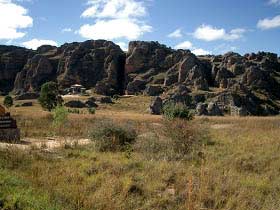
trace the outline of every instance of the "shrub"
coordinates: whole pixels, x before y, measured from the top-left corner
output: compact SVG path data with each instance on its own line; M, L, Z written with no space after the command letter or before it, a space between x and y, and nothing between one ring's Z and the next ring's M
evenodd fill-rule
M131 145L135 140L137 136L135 129L131 127L132 126L128 124L122 125L117 125L114 123L110 121L107 121L100 123L94 130L91 135L92 139L95 141L97 149L102 152L109 151L126 151L129 145Z
M54 109L53 109L52 113L53 117L53 126L57 128L58 127L62 126L67 121L68 115L68 111L62 106L58 106Z
M95 114L96 110L95 108L88 108L89 115L90 114Z
M192 114L187 106L180 103L176 103L170 102L166 104L165 104L163 108L163 114L166 119L172 120L176 118L178 118L188 120L192 120L193 118L193 114Z
M8 97L7 95L4 99L4 106L7 108L9 108L13 106L13 98L12 97L8 95Z
M61 105L62 102L60 96L59 98L59 94L58 85L54 82L47 82L41 87L41 91L39 99L38 99L43 109L50 111L56 107L57 105Z
M117 95L113 95L113 99L115 100L119 100L120 96L116 94Z
M70 109L66 110L69 112L67 113L76 114L81 114L80 110L75 108L76 109Z
M161 129L153 132L143 134L138 137L136 142L133 146L134 151L139 152L143 154L142 156L148 159L165 160L171 161L184 160L193 160L197 161L201 160L200 154L203 150L203 145L207 146L212 144L210 137L207 130L203 125L194 125L182 120L178 119L173 121L166 120L164 121Z

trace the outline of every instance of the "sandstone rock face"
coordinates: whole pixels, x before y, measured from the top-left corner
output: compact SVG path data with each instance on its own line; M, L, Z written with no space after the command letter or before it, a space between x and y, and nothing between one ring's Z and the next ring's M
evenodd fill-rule
M18 94L29 92L38 92L42 84L48 81L56 81L61 89L67 88L71 85L78 83L89 89L94 88L98 94L109 96L126 94L130 95L143 94L162 97L164 103L171 101L178 103L183 103L193 109L199 108L203 114L205 110L199 103L213 104L210 115L219 114L217 106L222 113L231 114L231 110L236 110L237 115L274 115L279 114L280 106L280 60L276 54L264 52L247 54L243 56L237 53L229 52L224 55L212 56L196 56L188 50L174 50L156 42L133 41L129 43L127 55L113 42L102 40L91 40L80 43L76 42L62 45L61 47L47 46L41 46L35 51L13 46L0 46L0 93L5 94L12 90Z
M84 87L89 88L93 87L98 86L98 94L112 95L117 93L122 92L123 88L124 74L123 76L125 56L123 52L120 47L116 45L112 42L101 40L96 41L88 41L81 43L74 43L62 46L60 50L63 51L61 57L59 61L57 72L58 76L57 80L61 87L68 87L73 84L76 83L82 84Z
M55 70L52 65L48 58L42 55L38 54L36 55L30 59L24 67L22 71L17 74L14 86L14 89L18 91L16 92L19 93L30 92L39 91L41 86L42 85L46 82L51 80L54 79L55 74Z
M0 45L0 91L6 93L10 91L14 88L14 83L17 73L19 73L23 68L27 62L28 58L32 56L33 52L24 48L11 46L6 46Z
M35 53L35 55L26 62L23 69L17 72L18 73L15 80L14 89L16 93L19 93L31 91L39 91L42 84L48 81L57 81L61 89L69 87L74 84L80 84L87 88L96 88L97 93L106 95L121 94L123 93L124 85L124 69L125 55L120 47L111 42L103 40L97 40L95 41L88 41L81 43L77 43L65 44L58 48L51 46L41 46Z
M157 96L161 95L164 91L164 90L161 86L157 85L150 85L145 89L145 93L150 96Z
M145 42L138 41L134 42L130 42L126 60L125 71L127 79L127 92L131 94L142 93L150 86L154 84L161 85L167 87L178 84L185 84L193 87L197 89L208 90L208 78L210 81L209 75L211 75L211 66L204 63L188 50L174 50L158 43L159 42Z

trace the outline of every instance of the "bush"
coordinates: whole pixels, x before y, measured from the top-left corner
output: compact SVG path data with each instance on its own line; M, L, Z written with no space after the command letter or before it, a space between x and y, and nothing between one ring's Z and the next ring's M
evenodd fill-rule
M180 103L176 103L170 102L166 104L165 104L163 108L163 114L166 119L172 120L176 118L184 119L187 120L191 120L193 119L193 115L190 111L187 106Z
M7 95L4 99L4 106L7 108L9 108L13 106L13 98L12 97L8 95L8 97Z
M139 152L143 154L142 156L150 160L152 159L161 160L175 161L180 160L193 160L197 161L201 160L201 156L203 149L203 145L207 146L213 144L206 128L202 125L194 125L182 120L178 119L173 121L165 120L161 129L153 132L143 134L138 137L136 142L133 146L134 152Z
M120 96L116 94L116 95L113 96L114 101L115 100L119 100Z
M95 128L91 135L92 139L96 142L96 147L99 151L103 152L108 151L126 151L128 147L129 146L134 142L137 136L135 129L132 128L130 124L121 125L117 125L114 123L110 121L106 121L104 122L99 124L99 126Z
M66 123L68 116L68 111L62 106L58 106L54 109L53 109L52 113L53 117L53 126L56 127L56 128L61 126Z
M95 108L88 108L89 115L90 114L95 114L96 110Z
M41 87L41 91L39 99L38 99L43 109L50 111L62 103L61 97L59 97L59 93L58 86L55 82L47 82Z
M81 114L80 110L78 109L68 109L68 111L67 109L68 113L75 114Z

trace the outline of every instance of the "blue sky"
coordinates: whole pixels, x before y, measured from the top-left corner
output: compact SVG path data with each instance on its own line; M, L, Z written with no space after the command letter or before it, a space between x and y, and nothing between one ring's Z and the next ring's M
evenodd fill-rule
M125 50L130 40L154 40L174 48L190 49L197 54L221 54L232 50L243 54L247 52L268 51L280 54L280 0L154 0L0 0L0 44L17 45L35 49L42 44L60 45L66 42L81 41L89 39L107 39L119 44Z

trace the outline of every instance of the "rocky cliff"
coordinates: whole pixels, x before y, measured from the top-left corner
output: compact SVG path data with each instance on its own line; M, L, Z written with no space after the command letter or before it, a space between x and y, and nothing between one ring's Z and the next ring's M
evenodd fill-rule
M14 78L14 92L18 93L30 91L38 91L43 83L47 81L53 80L57 81L61 89L66 88L76 83L81 84L87 88L95 87L100 94L113 94L122 93L123 89L123 71L125 59L125 55L120 47L111 42L102 40L95 41L88 41L81 43L75 43L65 44L58 48L50 46L42 46L35 51L33 56L26 61L24 66L18 66L17 71L18 74ZM9 71L8 69L2 68L1 72Z
M6 92L13 91L18 94L25 92L37 92L43 83L52 80L57 82L62 90L77 82L88 88L95 88L97 93L105 95L121 94L125 93L130 94L147 94L153 96L161 96L164 103L171 100L184 103L197 110L198 114L213 115L211 108L215 110L219 109L219 113L227 113L241 115L272 115L279 114L280 106L280 61L276 54L263 52L241 55L231 52L224 55L214 56L196 56L187 50L174 50L156 42L146 42L138 41L130 42L128 52L124 53L119 46L110 41L100 40L65 44L60 47L43 46L34 51L12 46L0 46L0 92Z

